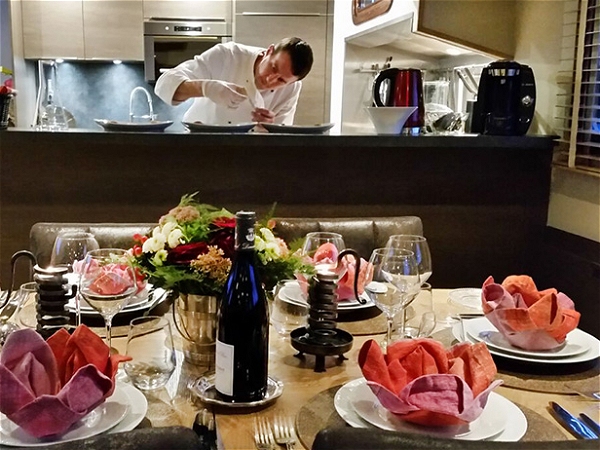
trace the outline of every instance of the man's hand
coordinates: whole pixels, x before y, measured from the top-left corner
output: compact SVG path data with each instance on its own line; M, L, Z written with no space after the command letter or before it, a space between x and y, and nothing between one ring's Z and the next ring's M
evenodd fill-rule
M202 90L203 96L208 98L214 102L234 109L238 107L240 103L247 99L245 88L232 83L216 80L202 80Z
M275 114L271 111L267 109L263 108L255 108L252 112L252 119L254 122L273 123L275 118Z

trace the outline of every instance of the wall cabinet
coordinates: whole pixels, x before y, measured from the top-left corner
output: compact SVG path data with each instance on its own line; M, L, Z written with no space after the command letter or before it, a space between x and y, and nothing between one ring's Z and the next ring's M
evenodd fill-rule
M156 18L181 18L204 19L224 19L230 22L232 15L232 0L143 0L143 15L145 19Z
M109 0L38 0L34 1L22 1L23 39L25 58L34 59L51 58L108 59L143 60L143 27L142 0L113 1Z
M262 47L266 47L286 37L300 37L310 44L313 51L314 59L312 70L303 81L303 85L295 116L294 122L299 125L309 125L327 122L329 118L329 88L331 77L330 68L332 36L332 14L329 14L329 2L324 0L250 1L238 1L236 5L236 13L234 33L234 41L245 44Z

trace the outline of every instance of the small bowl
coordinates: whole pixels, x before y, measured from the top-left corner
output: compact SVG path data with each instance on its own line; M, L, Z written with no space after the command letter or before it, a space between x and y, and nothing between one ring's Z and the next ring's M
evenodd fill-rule
M366 109L373 123L378 134L382 134L397 135L401 134L403 126L412 113L416 111L418 107L367 107Z

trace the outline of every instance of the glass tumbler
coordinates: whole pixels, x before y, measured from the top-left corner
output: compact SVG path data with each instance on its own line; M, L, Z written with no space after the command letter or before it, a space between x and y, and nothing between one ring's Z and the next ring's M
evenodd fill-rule
M130 323L127 341L126 355L133 358L124 364L125 371L133 384L141 390L151 390L163 387L168 381L176 367L176 360L170 323L164 318L156 316L146 316L133 319Z

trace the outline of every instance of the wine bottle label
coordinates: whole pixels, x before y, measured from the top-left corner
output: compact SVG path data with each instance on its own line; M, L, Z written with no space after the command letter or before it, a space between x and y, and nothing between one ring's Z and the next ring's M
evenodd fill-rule
M216 342L215 367L215 387L217 391L225 395L233 396L233 380L234 358L234 346L222 342L218 340Z

